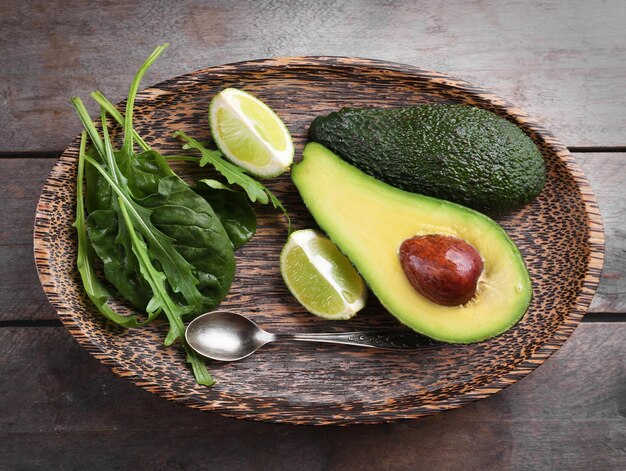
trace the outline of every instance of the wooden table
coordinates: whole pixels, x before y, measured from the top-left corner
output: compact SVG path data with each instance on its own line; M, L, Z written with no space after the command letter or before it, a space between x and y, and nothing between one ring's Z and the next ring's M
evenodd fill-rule
M6 0L0 7L0 187L3 195L0 204L0 468L5 469L399 469L572 469L591 470L626 469L626 254L624 185L626 181L626 5L619 0L599 2L431 1L307 1L125 2L90 5L81 1L33 2ZM60 323L39 286L32 255L32 224L40 189L55 160L81 128L67 99L100 88L116 101L124 97L134 71L155 44L172 42L165 59L152 69L145 85L211 65L248 59L292 55L343 55L384 59L447 72L499 94L535 116L570 148L588 176L600 205L606 232L606 260L601 283L588 315L563 347L535 372L499 394L460 409L422 419L375 426L307 427L245 422L185 408L155 396L118 377L80 348Z

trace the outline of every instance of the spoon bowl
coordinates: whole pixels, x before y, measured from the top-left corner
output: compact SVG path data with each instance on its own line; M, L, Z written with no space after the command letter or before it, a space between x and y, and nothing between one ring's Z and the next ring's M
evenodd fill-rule
M267 343L275 340L275 335L265 331L247 317L231 311L216 311L200 315L188 325L185 335L188 344L197 352L204 356L215 360L226 361L234 361L243 359L250 355Z

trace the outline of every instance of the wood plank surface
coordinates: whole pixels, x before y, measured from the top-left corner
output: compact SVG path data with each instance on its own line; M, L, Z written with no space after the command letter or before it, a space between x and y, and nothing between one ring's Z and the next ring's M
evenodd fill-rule
M499 394L456 410L419 420L372 426L332 427L281 426L223 418L215 414L188 409L155 396L117 377L83 350L63 328L0 328L0 355L4 365L0 372L0 459L3 469L256 469L342 470L363 469L458 469L459 458L466 470L624 469L626 465L626 353L626 324L582 323L565 345L547 362L525 378Z
M6 0L0 3L0 176L0 350L0 470L90 469L235 470L243 469L354 470L360 469L515 470L626 470L626 321L626 256L624 178L626 167L626 93L626 3L620 0L582 1L451 0L389 1L328 0L152 1L86 3L78 0L29 1ZM551 358L531 374L499 394L456 410L418 420L371 426L303 427L247 422L189 409L157 397L117 376L83 350L63 327L52 327L57 317L40 288L32 256L32 224L41 187L56 158L34 158L28 152L61 152L81 129L68 99L100 88L114 101L124 98L135 70L157 44L169 41L172 45L147 76L142 88L171 77L214 65L258 58L301 55L359 56L399 62L445 72L496 93L532 114L568 146L595 152L575 154L596 194L604 221L606 237L606 260L600 285L586 320L616 320L583 323Z
M626 71L626 5L620 0L593 2L571 0L558 2L501 0L405 1L398 2L343 0L254 1L168 2L145 0L133 2L107 2L94 6L77 0L38 2L7 0L0 4L0 110L2 151L61 150L81 130L67 99L74 94L83 96L99 88L116 101L125 96L135 70L156 44L170 41L172 46L146 78L145 85L214 65L258 58L300 55L340 55L385 59L448 73L495 92L529 112L569 146L626 146L626 95L622 93Z
M44 183L50 171L56 162L56 158L2 158L0 162L0 187L4 196L0 199L0 213L2 217L0 236L0 320L21 320L52 319L57 317L41 288L35 267L33 256L33 228L36 205Z
M32 232L35 209L41 188L56 159L19 158L0 158L0 186L4 191L5 197L0 200L0 214L4 214L3 229L0 233L0 320L30 320L57 319L56 314L49 305L41 288L35 270L32 255ZM605 265L601 282L589 312L626 312L626 232L622 218L626 211L626 200L621 197L626 169L626 153L578 153L574 155L581 164L593 188L599 203L605 226L606 244Z

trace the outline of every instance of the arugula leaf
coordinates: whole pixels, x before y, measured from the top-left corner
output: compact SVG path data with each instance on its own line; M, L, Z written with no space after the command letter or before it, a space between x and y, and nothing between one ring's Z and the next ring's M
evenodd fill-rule
M252 202L258 202L264 205L268 203L268 190L260 183L248 175L239 167L223 159L222 154L219 150L209 150L205 148L196 140L188 136L181 130L174 132L174 137L178 137L188 143L191 148L199 151L202 157L199 162L200 167L204 167L207 163L211 163L214 168L227 179L230 184L235 184L239 186L245 191Z
M119 233L126 230L124 220L119 223L116 211L110 210L97 210L90 213L87 219L87 229L90 242L95 252L102 262L103 271L106 278L124 298L140 309L145 310L152 296L151 289L139 271L139 267L127 237L122 236L118 237Z
M191 350L184 338L184 316L204 312L217 306L229 290L234 276L235 263L232 244L224 227L206 199L197 194L171 170L163 156L151 149L132 128L132 116L135 96L142 76L167 45L156 49L140 68L131 85L126 106L125 118L99 91L91 95L101 106L102 136L97 130L80 99L73 97L72 102L85 129L82 137L77 182L77 218L75 223L79 240L79 270L87 293L103 315L123 326L132 327L143 325L135 316L127 317L115 313L107 303L112 295L96 276L92 261L97 257L101 259L106 277L124 297L147 312L147 323L163 312L169 320L170 328L164 342L167 346L178 340L182 342L197 382L206 385L214 384L201 357ZM114 151L108 130L106 112L123 126L124 138L122 148ZM83 197L83 180L86 176L88 189ZM138 143L143 152L135 154L134 142ZM87 135L93 144L86 152ZM85 221L85 200L89 216Z
M113 177L97 162L87 155L84 159L100 172L117 196L117 207L121 209L122 204L131 217L134 224L147 241L153 257L158 260L166 274L169 282L174 292L182 294L189 305L189 310L200 310L202 306L202 296L196 287L198 280L193 275L192 267L174 247L174 240L164 234L155 227L150 219L151 211L134 201L128 193L114 181Z
M120 205L124 219L129 229L129 235L132 242L133 250L138 259L141 272L152 288L154 295L149 305L154 309L161 308L165 313L170 323L170 329L164 343L167 347L180 338L187 353L186 361L191 364L194 375L198 384L209 386L213 385L214 381L208 372L205 364L189 346L184 338L185 327L182 318L185 312L180 306L173 302L166 290L165 282L167 278L164 274L155 268L150 259L146 244L139 235L135 233L131 219L124 203L120 197Z
M132 198L130 189L126 179L121 173L117 165L117 159L131 159L131 156L123 154L123 150L114 157L105 120L102 122L105 139L106 159L110 168L108 173L104 169L100 172L107 181L116 195L124 201L127 210L132 216L137 229L145 239L153 258L158 260L168 279L169 284L174 292L182 294L191 311L201 311L203 303L202 295L196 286L200 282L194 275L193 268L176 249L174 245L175 240L165 235L155 227L150 218L151 211ZM95 161L91 162L87 156L88 161L100 171L99 165Z
M133 219L129 216L129 212L125 201L120 196L118 200L123 218L127 226L133 252L138 259L140 271L144 278L150 285L153 297L148 304L151 306L151 310L156 311L161 308L170 322L170 329L164 343L167 346L171 345L174 341L184 336L184 326L182 320L182 316L185 311L181 306L176 304L171 298L167 292L165 282L167 278L164 273L155 268L148 253L147 246L142 237L135 232Z
M199 144L208 149L212 144L214 145L212 141L198 141ZM192 147L190 144L186 143L184 145L183 143L182 149L187 150L192 149Z
M117 207L122 215L133 252L137 260L140 273L150 286L153 295L146 308L150 315L162 311L166 314L170 323L170 329L165 339L164 345L170 345L177 340L181 340L187 352L187 361L191 364L197 383L209 386L214 383L204 364L184 341L184 334L185 328L181 318L191 310L177 303L168 292L166 282L171 280L154 266L151 260L150 250L143 238L143 233L140 229L138 234L134 226L142 227L146 225L150 226L149 219L149 210L140 206L127 196L103 167L91 157L85 155L84 159L98 171L107 181L117 196ZM186 185L176 177L167 177L179 184ZM159 238L158 232L156 228L149 236Z
M78 237L78 250L77 265L85 291L88 296L98 309L106 318L123 327L131 328L143 325L143 323L138 321L136 316L123 316L117 313L108 305L108 301L112 296L106 287L101 283L96 274L93 265L94 254L88 240L84 215L83 192L83 182L86 139L86 132L82 132L81 138L78 162L77 185L76 219L74 225L77 231Z
M141 200L141 205L151 211L151 221L158 230L175 241L175 249L194 267L194 275L198 280L197 288L202 293L202 305L200 309L192 309L190 315L197 315L215 309L228 292L235 274L235 261L232 246L227 233L220 220L206 200L197 194L184 182L176 176L170 176L161 180L157 192Z
M256 217L246 198L216 180L212 180L205 185L197 185L192 189L206 199L220 219L235 249L240 248L253 236L256 230ZM94 91L90 95L120 125L124 125L124 117L106 97L100 91ZM133 128L133 137L138 145L145 151L150 151L150 147ZM162 156L167 160L183 160L199 163L200 158L192 156ZM271 193L267 196L272 200L274 207L282 208L281 203ZM226 189L233 193L227 196L220 192L210 190ZM198 141L204 147L210 145L209 141ZM182 149L190 149L190 144L184 144ZM200 182L207 182L210 180L200 180Z
M215 382L207 370L206 365L202 357L198 354L184 341L184 347L186 351L186 362L190 364L192 368L193 373L197 383L201 385L208 386L212 386Z
M182 131L179 130L174 133L174 137L178 137L187 143L189 147L200 152L202 157L199 164L202 168L209 163L231 184L235 184L241 187L246 193L252 202L257 202L264 204L271 202L274 208L281 210L287 219L288 223L288 233L291 233L291 220L285 208L282 204L268 188L250 176L241 168L222 158L223 154L218 150L210 150L205 148L201 143L187 135Z
M134 102L139 86L140 81L147 70L169 45L167 42L164 45L158 46L142 65L135 76L131 85L127 99L126 106L126 110L124 124L124 143L123 141L122 151L129 155L133 150L133 114Z

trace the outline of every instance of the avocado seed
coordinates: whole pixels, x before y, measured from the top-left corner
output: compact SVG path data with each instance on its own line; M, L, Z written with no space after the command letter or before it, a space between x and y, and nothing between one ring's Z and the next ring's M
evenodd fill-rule
M440 305L451 306L461 305L467 302L475 295L479 278L483 270L483 260L477 250L469 243L459 238L444 235L432 234L433 235L417 236L407 239L401 244L399 254L401 265L412 286L420 293L428 299Z

